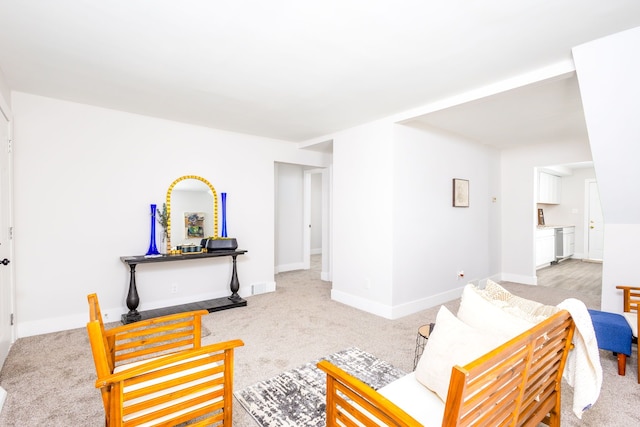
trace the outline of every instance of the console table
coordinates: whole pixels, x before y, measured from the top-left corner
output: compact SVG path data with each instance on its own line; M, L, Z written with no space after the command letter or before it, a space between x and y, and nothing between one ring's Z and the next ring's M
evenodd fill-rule
M216 251L204 253L199 253L176 255L165 255L149 257L145 256L124 256L119 258L129 266L130 272L129 287L126 301L129 312L122 315L122 323L126 324L149 318L188 311L206 309L211 312L237 307L246 306L247 302L238 295L239 281L237 276L236 259L238 255L246 254L247 250L231 250L227 251ZM197 259L221 258L219 257L231 257L233 265L230 286L231 296L174 306L140 312L136 311L140 301L136 286L135 274L137 264L183 261Z

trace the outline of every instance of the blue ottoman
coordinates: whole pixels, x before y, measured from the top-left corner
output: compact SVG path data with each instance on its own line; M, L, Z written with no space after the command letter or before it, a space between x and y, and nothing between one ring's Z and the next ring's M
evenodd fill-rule
M617 354L618 362L618 375L625 375L626 361L626 357L631 355L632 335L631 329L625 318L620 314L604 312L590 309L588 311L591 317L594 328L599 349L607 350Z

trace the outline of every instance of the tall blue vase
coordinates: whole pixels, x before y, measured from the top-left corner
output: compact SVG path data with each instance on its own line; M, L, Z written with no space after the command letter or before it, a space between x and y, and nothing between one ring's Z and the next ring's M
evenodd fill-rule
M156 204L151 204L151 225L150 240L150 244L146 255L159 255L160 253L157 248L156 243L155 231L156 217L156 211L157 207Z
M222 193L221 194L222 216L222 226L221 237L227 237L226 215L226 198L227 194L224 192Z

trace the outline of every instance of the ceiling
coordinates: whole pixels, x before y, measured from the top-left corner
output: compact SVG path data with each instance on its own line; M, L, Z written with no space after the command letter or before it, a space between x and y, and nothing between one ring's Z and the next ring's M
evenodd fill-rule
M163 0L0 0L0 68L10 89L23 92L221 129L296 142L319 140L339 130L414 109L570 59L573 46L640 25L640 2L636 0L486 0L479 2L456 0L329 0L313 2L294 0L187 0L179 2ZM491 97L414 118L422 124L436 126L497 147L540 140L549 136L585 137L584 121L575 76L505 92Z

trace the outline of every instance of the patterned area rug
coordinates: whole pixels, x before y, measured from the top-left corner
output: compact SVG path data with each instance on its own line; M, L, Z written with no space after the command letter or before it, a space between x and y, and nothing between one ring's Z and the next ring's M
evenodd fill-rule
M240 403L262 427L324 427L326 423L325 405L326 393L326 374L316 367L317 363L324 358L370 386L376 390L405 375L405 372L378 358L357 348L353 347L330 355L281 374L273 378L260 382L234 393Z

